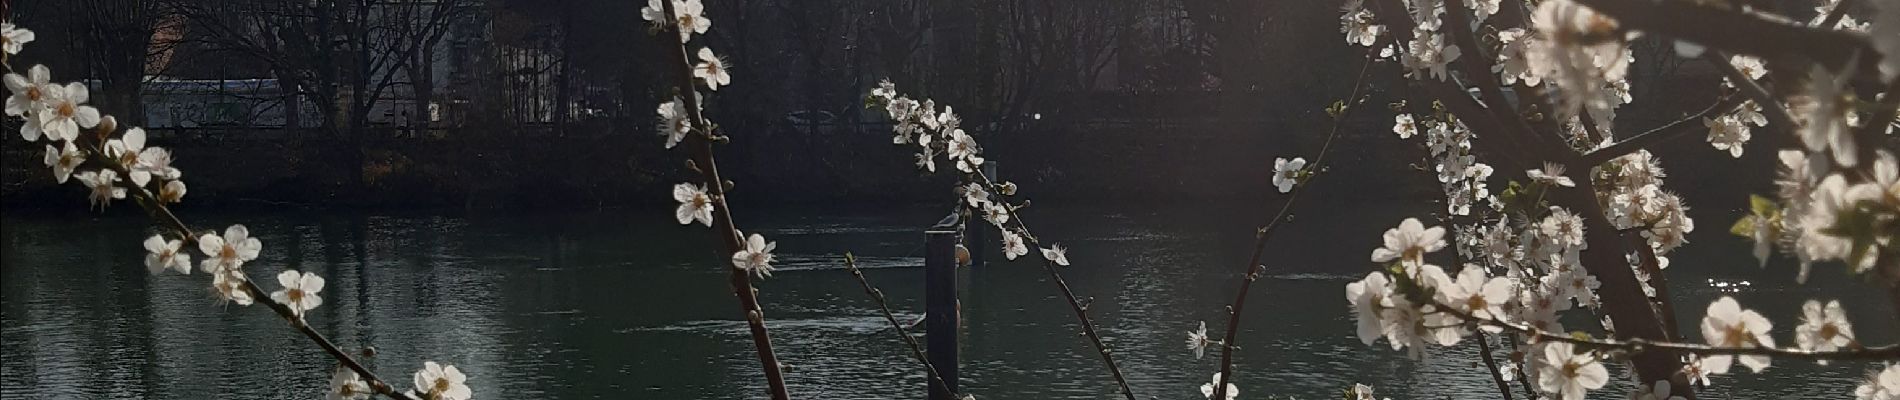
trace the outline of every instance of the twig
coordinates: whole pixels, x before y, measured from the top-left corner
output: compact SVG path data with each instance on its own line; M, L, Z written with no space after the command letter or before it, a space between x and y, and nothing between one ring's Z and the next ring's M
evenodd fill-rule
M714 221L715 231L724 245L724 256L744 250L744 241L732 218L726 196L726 183L720 176L713 151L714 141L710 123L701 112L700 101L692 72L692 66L684 42L673 40L677 37L663 30L657 37L674 43L664 46L675 63L676 86L685 109L695 128L701 134L689 139L694 164L702 176L714 206ZM773 400L788 400L790 396L784 380L782 367L772 346L761 308L747 271L729 264L729 283L744 313L758 358L761 364ZM659 1L669 22L661 25L678 29L676 12L673 1Z
M1098 333L1087 312L1087 307L1080 302L1059 272L1057 265L1046 257L1038 257L1043 259L1043 266L1049 277L1055 284L1071 308L1086 337L1090 340L1118 385L1122 394L1129 400L1135 400L1135 395L1113 357L1112 353ZM1042 246L1013 206L1005 204L1001 206L1006 211L1010 218L1022 231L1022 236L1026 245L1039 250ZM1007 201L1007 197L1002 195L1001 187L983 172L980 167L970 174L990 191Z
M1279 225L1289 214L1302 193L1309 187L1309 182L1300 182L1289 194L1277 213L1270 218L1257 232L1247 267L1230 309L1225 333L1221 342L1220 382L1215 382L1213 398L1222 399L1232 377L1233 353L1246 299L1252 284L1258 279L1264 268L1261 262L1268 240ZM1308 170L1318 171L1325 166L1324 162L1334 141L1350 110L1358 107L1354 105L1358 100L1370 67L1379 46L1370 46L1348 97L1342 102L1343 106L1333 118L1333 122L1326 139Z
M950 389L947 383L943 381L940 374L928 360L923 349L910 334L903 324L897 320L889 307L885 297L882 292L874 287L856 265L854 256L847 252L844 256L846 269L855 277L868 296L875 300L880 310L887 321L904 341L909 345L913 356L926 370L928 380L953 397L957 396L956 392Z
M1464 321L1501 328L1510 332L1527 335L1538 341L1548 341L1563 342L1594 350L1615 350L1635 354L1653 350L1682 354L1693 354L1704 357L1721 355L1742 356L1765 356L1817 360L1883 360L1900 359L1900 345L1893 344L1844 350L1816 351L1767 347L1722 347L1671 341L1654 341L1639 339L1616 340L1547 332L1530 326L1516 324L1486 317L1478 317L1434 300L1430 303L1437 311L1453 315Z
M242 287L252 298L254 302L262 304L286 320L303 335L347 368L358 374L376 393L396 399L407 400L417 400L407 393L398 391L320 333L311 328L288 306L272 300L269 292L256 285L254 280L245 278ZM197 237L189 227L155 196L146 189L128 179L118 182L155 221L181 238L181 242L188 248L196 245ZM116 159L107 155L100 140L86 141L85 150L99 156L90 158L96 160L106 168L121 176L130 176L130 171ZM82 133L81 137L75 141L93 136Z
M1590 151L1584 154L1580 163L1585 166L1593 167L1630 153L1697 131L1701 125L1697 124L1701 119L1731 112L1741 105L1747 99L1739 96L1726 96L1702 111L1659 127L1654 128L1631 137L1614 143L1606 147Z
M1512 396L1509 385L1504 379L1491 351L1488 341L1488 337L1481 331L1476 333L1478 339L1480 352L1483 360L1501 394L1505 400L1512 400Z

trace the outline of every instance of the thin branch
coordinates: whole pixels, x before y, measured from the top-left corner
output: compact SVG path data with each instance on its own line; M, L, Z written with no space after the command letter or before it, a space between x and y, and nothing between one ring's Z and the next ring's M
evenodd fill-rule
M1221 341L1220 381L1214 383L1214 394L1211 398L1223 398L1232 376L1233 354L1246 299L1252 285L1259 277L1265 267L1261 263L1267 242L1281 221L1285 220L1310 182L1303 182L1296 185L1278 211L1257 231L1251 255L1234 300L1229 310L1226 332ZM1312 171L1320 171L1333 144L1350 110L1355 109L1375 55L1381 46L1375 45L1368 48L1359 72L1348 97L1340 104L1344 105L1333 118L1332 126L1313 163L1307 167Z
M363 378L376 393L399 400L417 400L406 392L398 391L320 333L309 327L297 313L286 305L272 300L270 293L255 284L254 280L246 278L243 282L243 289L252 297L254 302L262 304L286 320L303 335L343 365ZM152 193L129 179L118 181L151 218L180 237L185 248L196 247L197 237L193 231ZM91 158L120 176L130 177L130 171L115 158L108 156L100 140L92 140L85 143L85 150L97 156ZM81 134L81 139L95 136Z
M1056 264L1047 257L1038 257L1043 259L1043 266L1051 281L1055 283L1083 329L1083 335L1087 337L1097 351L1119 387L1122 394L1129 400L1135 400L1135 395L1113 357L1112 350L1108 348L1088 315L1087 306L1081 303L1061 275ZM1020 229L1027 245L1039 250L1043 247L1040 242L1031 232L1025 221L1017 212L1014 206L1006 204L1001 206ZM1007 201L1007 197L1002 195L1001 187L983 172L981 168L975 168L971 175L991 191Z
M854 256L848 252L844 255L845 267L857 280L868 296L875 300L880 310L887 321L911 349L913 357L926 369L928 381L953 397L957 397L957 393L949 388L948 384L942 380L941 375L928 360L923 349L907 330L904 325L897 320L891 310L882 292L874 287L856 265Z
M1723 98L1698 113L1683 118L1614 143L1606 147L1590 151L1582 156L1581 164L1588 166L1600 165L1611 160L1696 131L1703 126L1697 123L1702 120L1731 112L1745 102L1746 98L1732 95Z
M683 42L676 41L677 23L664 23L669 29L658 32L655 36L672 44L663 46L668 52L667 57L674 61L676 85L688 116L699 135L690 135L688 146L692 153L693 166L700 172L713 203L715 231L724 245L723 257L744 250L744 241L732 218L726 195L726 182L720 176L713 150L714 141L710 123L701 112L700 99L692 72L693 67ZM782 367L772 346L762 311L748 272L734 265L729 265L729 283L733 292L738 299L748 325L751 337L773 400L788 400L790 396L784 380ZM677 20L673 1L661 1L664 15L668 16L667 22Z
M1484 362L1500 392L1505 400L1512 400L1512 396L1509 384L1505 380L1495 360L1489 345L1487 336L1481 331L1476 333L1479 344L1480 353Z
M1764 356L1813 360L1866 361L1900 359L1900 345L1893 344L1844 350L1817 351L1769 347L1722 347L1670 341L1652 341L1638 338L1625 340L1603 339L1592 337L1548 332L1533 327L1485 317L1477 317L1434 300L1430 304L1437 310L1477 324L1501 328L1507 331L1530 336L1536 341L1551 341L1568 343L1592 350L1614 350L1635 354L1653 350L1681 354L1693 354L1704 357L1721 355L1740 356Z

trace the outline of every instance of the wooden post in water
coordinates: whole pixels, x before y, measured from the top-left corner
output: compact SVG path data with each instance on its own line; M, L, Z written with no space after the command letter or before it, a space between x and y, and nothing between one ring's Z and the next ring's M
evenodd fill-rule
M926 348L928 361L938 373L949 390L956 391L958 387L958 364L959 310L957 294L957 273L956 246L960 238L953 225L949 228L935 227L925 233L927 237L925 267ZM928 400L955 400L952 395L936 385L927 383L929 390Z
M966 219L965 232L970 255L970 267L985 267L986 254L998 248L998 244L992 243L990 230L994 229L984 217L984 210L976 209L970 209L970 217ZM994 181L1000 182L997 172L997 162L989 159L981 167L984 174ZM1002 199L1001 195L997 193L997 198Z

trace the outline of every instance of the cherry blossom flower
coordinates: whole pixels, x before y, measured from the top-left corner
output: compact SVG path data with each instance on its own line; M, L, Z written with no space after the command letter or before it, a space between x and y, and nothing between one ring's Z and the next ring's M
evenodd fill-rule
M1851 254L1852 245L1851 238L1833 235L1830 230L1841 212L1853 209L1860 201L1876 199L1881 192L1874 184L1849 184L1841 174L1833 174L1823 179L1813 190L1805 214L1800 219L1800 236L1796 241L1795 252L1803 267L1797 280L1804 281L1810 264L1815 261L1843 259L1856 273L1871 268L1875 260L1872 256L1859 260L1846 260Z
M1900 399L1900 364L1887 364L1882 370L1870 373L1865 381L1856 387L1854 393L1857 400L1891 400Z
M1348 392L1347 400L1379 400L1375 397L1374 388L1368 385L1355 383L1353 387ZM1506 379L1507 380L1511 379L1509 374Z
M1743 154L1744 146L1750 139L1750 129L1738 118L1732 115L1728 115L1712 119L1704 117L1703 122L1708 131L1707 141L1718 150L1725 150L1734 158L1738 158Z
M1822 66L1813 66L1803 94L1790 101L1799 125L1799 137L1809 151L1818 152L1830 150L1833 161L1844 167L1854 167L1857 163L1857 149L1849 119L1853 114L1853 96L1847 87L1852 77L1852 73L1836 75Z
M334 371L330 381L329 390L326 394L325 400L361 400L370 398L373 392L369 385L352 370L339 366Z
M222 236L210 233L200 236L198 240L199 249L208 257L199 264L204 271L214 273L227 270L237 270L242 268L243 263L256 259L263 248L260 240L251 236L246 227L242 224L229 226Z
M1593 352L1578 353L1572 344L1564 342L1549 342L1542 345L1541 356L1536 359L1538 365L1536 376L1538 390L1555 395L1562 400L1583 400L1587 391L1602 388L1608 381L1607 369L1597 360Z
M1576 248L1584 245L1584 224L1582 218L1561 207L1552 206L1549 214L1539 223L1538 228L1543 237L1550 240L1557 245L1572 248Z
M157 196L160 202L169 203L177 203L182 201L182 197L187 193L187 186L183 181L173 180L165 184L160 190Z
M62 184L67 182L76 168L85 161L85 156L72 142L68 141L56 148L52 143L46 146L43 163L53 171L56 181Z
M710 28L710 20L703 16L703 3L699 0L672 0L673 10L678 16L674 23L679 32L681 43L687 42L692 34L704 34ZM661 0L648 0L647 5L641 9L642 19L648 21L656 26L661 25L667 18Z
M1498 319L1503 318L1502 306L1510 301L1515 291L1512 283L1508 278L1498 277L1488 277L1484 268L1470 264L1459 273L1454 284L1440 287L1438 293L1439 301L1474 317L1485 319ZM1496 327L1486 326L1486 331L1498 332Z
M1055 264L1063 266L1069 266L1070 262L1066 257L1066 248L1058 244L1047 248L1039 249L1044 258L1055 263Z
M677 97L672 100L658 106L657 113L659 115L658 130L660 134L666 137L665 148L671 149L684 140L688 132L692 130L692 123L682 101Z
M127 130L120 138L107 141L106 146L107 156L117 159L121 165L128 169L131 180L139 186L145 186L156 173L162 178L176 176L179 172L170 166L170 152L160 148L145 148L146 134L143 129L135 127ZM145 156L152 156L149 161Z
M1694 354L1690 354L1683 357L1683 366L1681 372L1686 378L1691 385L1699 385L1706 387L1711 384L1710 379L1712 372L1704 367L1703 358Z
M993 202L988 202L981 209L984 217L988 222L1002 229L1009 220L1009 211L1007 206Z
M713 202L704 185L685 183L676 184L672 195L680 204L676 210L676 220L683 225L688 225L696 221L708 227L712 225L714 206Z
M730 85L731 77L723 60L719 58L708 48L701 48L696 55L700 62L694 69L693 75L702 80L712 90L717 91L720 85Z
M1375 24L1376 20L1375 15L1364 8L1362 0L1350 0L1342 9L1343 13L1340 18L1341 24L1341 32L1345 34L1346 43L1369 47L1375 44L1378 38L1385 30L1384 26Z
M1215 391L1215 385L1220 384L1222 374L1218 372L1214 374L1209 383L1206 383L1201 386L1201 391L1206 398L1212 399ZM1235 400L1238 396L1239 390L1237 386L1232 383L1227 383L1223 392L1225 400Z
M1358 336L1364 345L1371 345L1384 333L1387 322L1384 317L1385 310L1391 307L1390 301L1394 300L1391 286L1385 274L1380 272L1373 272L1363 279L1347 285L1346 296L1356 316Z
M755 233L751 235L745 243L745 247L732 255L732 263L737 268L751 272L762 278L769 277L774 269L771 263L776 257L771 253L776 247L776 242L767 242L763 236Z
M153 235L143 242L143 248L149 252L146 256L144 262L149 272L155 275L167 269L175 270L182 274L189 274L191 269L190 253L180 251L183 245L182 240L166 240L160 235Z
M1001 233L1003 253L1008 260L1014 260L1016 257L1028 254L1028 248L1023 237L1011 230L1003 229Z
M972 182L958 188L964 198L965 203L969 206L975 208L981 208L988 203L990 195L986 189L979 183Z
M27 120L21 128L21 135L28 141L37 141L41 133L41 126L36 114L47 108L50 99L50 89L55 88L50 83L50 72L44 65L33 65L25 76L14 73L4 74L4 83L11 94L7 99L5 105L5 115L10 116L25 116Z
M1566 187L1575 187L1575 181L1564 175L1565 171L1565 167L1561 164L1550 162L1546 162L1541 170L1527 170L1527 176L1536 182L1552 185Z
M2 50L7 54L18 54L23 48L25 44L35 40L35 34L30 30L19 28L15 25L10 23L0 23L0 50Z
M306 311L314 309L322 305L323 300L318 293L324 288L325 280L321 277L312 273L303 273L293 270L285 270L278 275L278 280L283 289L272 293L271 298L278 303L285 305L296 315L300 318Z
M75 82L62 87L49 85L46 95L50 97L47 108L38 114L41 125L48 137L54 140L73 140L78 138L80 128L91 128L99 124L101 115L97 109L84 104L90 99L86 85Z
M229 268L219 271L213 271L213 288L222 302L233 303L243 306L253 305L254 300L246 285L248 279L241 269Z
M1498 32L1498 39L1501 44L1493 70L1499 74L1502 84L1507 85L1513 85L1521 81L1527 86L1540 86L1542 79L1537 71L1531 68L1529 60L1529 48L1536 39L1522 28L1512 28Z
M1767 72L1763 61L1759 58L1751 56L1738 54L1730 57L1729 62L1733 66L1748 79L1753 80L1761 79ZM1731 82L1727 82L1727 78L1724 78L1725 85L1733 86Z
M1418 129L1413 116L1410 114L1403 113L1395 116L1395 124L1392 131L1402 139L1407 139L1418 134Z
M879 87L875 88L871 91L871 95L888 101L895 98L897 94L895 88L895 84L888 79L881 79L879 83L878 82Z
M1561 90L1555 104L1560 118L1576 117L1584 107L1594 110L1609 110L1611 106L1603 92L1614 82L1623 80L1627 72L1629 56L1628 44L1619 35L1618 22L1572 0L1553 0L1540 3L1533 15L1533 25L1540 38L1528 50L1529 68L1546 77L1545 81L1557 84Z
M96 207L102 208L108 205L111 200L125 198L126 190L116 184L122 180L114 170L80 171L75 177L84 185L91 189L89 197L91 204Z
M1651 385L1639 385L1630 396L1632 400L1686 400L1685 397L1673 395L1671 382L1667 380L1660 380Z
M1389 229L1383 234L1383 247L1374 249L1371 255L1371 261L1383 263L1392 261L1396 259L1411 265L1423 264L1424 255L1444 248L1448 244L1444 239L1445 229L1441 227L1425 228L1417 218L1406 218L1397 228Z
M1188 350L1192 351L1197 360L1203 358L1205 354L1205 348L1214 342L1208 338L1206 325L1204 321L1200 321L1196 330L1188 331L1188 337L1186 341L1186 346Z
M1702 337L1713 347L1774 347L1774 341L1769 332L1772 328L1772 323L1760 314L1752 310L1745 310L1731 297L1725 296L1711 303L1701 324ZM1703 365L1710 373L1723 374L1728 372L1733 361L1738 357L1743 365L1757 372L1768 367L1771 361L1770 357L1765 355L1709 355L1702 360Z
M1817 300L1808 300L1802 308L1801 324L1795 328L1797 345L1803 350L1816 351L1831 351L1849 347L1854 341L1851 323L1847 319L1843 308L1838 300L1831 300L1824 306ZM1818 360L1824 366L1827 360Z
M1407 44L1408 50L1400 61L1408 70L1412 76L1423 79L1422 74L1428 73L1431 78L1443 81L1448 77L1447 66L1461 56L1461 49L1455 44L1447 43L1447 39L1437 31L1423 29L1421 24L1421 29L1414 29L1414 38Z
M1280 193L1286 193L1291 191L1300 181L1300 176L1307 163L1303 158L1297 157L1291 160L1281 158L1276 158L1275 163L1275 174L1271 182L1277 187Z
M472 396L472 392L466 383L467 377L454 366L444 366L432 361L426 361L423 369L414 373L414 379L415 391L423 398L438 400L469 400Z
M1467 6L1472 9L1476 20L1482 21L1493 15L1497 14L1502 5L1502 0L1472 0L1467 2Z
M978 147L974 138L966 133L960 128L949 132L949 140L945 143L947 155L952 159L957 161L958 169L966 173L975 173L977 167L983 163L983 159L978 154Z

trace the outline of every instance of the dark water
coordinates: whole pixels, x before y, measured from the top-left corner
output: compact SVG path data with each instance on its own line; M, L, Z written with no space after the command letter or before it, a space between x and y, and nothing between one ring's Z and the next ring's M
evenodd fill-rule
M763 383L735 302L724 287L724 256L710 250L706 229L676 226L668 209L491 217L305 214L225 215L194 221L206 227L246 222L267 246L261 260L247 266L253 277L268 278L287 266L319 273L330 280L309 323L348 348L376 347L375 370L402 387L424 359L454 364L468 373L477 398L729 399L761 397ZM11 213L0 233L0 398L321 398L331 361L273 315L261 309L216 306L204 274L148 276L140 263L146 226L123 204L99 218L48 217ZM1218 329L1264 205L1185 205L1031 209L1028 215L1043 237L1068 245L1075 265L1064 272L1079 294L1094 297L1094 312L1141 398L1199 399L1198 386L1218 367L1215 357L1197 361L1182 347L1184 332L1203 319ZM1357 341L1342 287L1370 270L1365 258L1383 230L1416 211L1381 205L1336 204L1331 211L1303 213L1271 245L1270 275L1256 286L1239 339L1238 382L1249 399L1273 395L1328 399L1353 382L1370 383L1392 398L1497 398L1472 345L1437 350L1423 363ZM796 397L835 399L922 398L923 376L849 274L838 268L838 253L854 251L907 320L921 312L921 227L937 220L935 209L832 211L789 210L741 214L741 223L778 241L781 271L759 288ZM964 271L964 389L986 399L1107 399L1113 385L1036 264L1017 262ZM1791 284L1792 266L1784 262L1761 271L1711 207L1668 275L1686 327L1694 327L1704 306L1728 285L1749 284L1741 302L1774 318L1776 339L1791 343L1800 298L1840 298L1866 342L1892 343L1896 329L1880 293L1825 266L1804 287ZM1734 398L1844 398L1871 365L1777 361L1770 370L1716 378ZM1592 398L1622 398L1629 377L1613 368L1613 387Z

